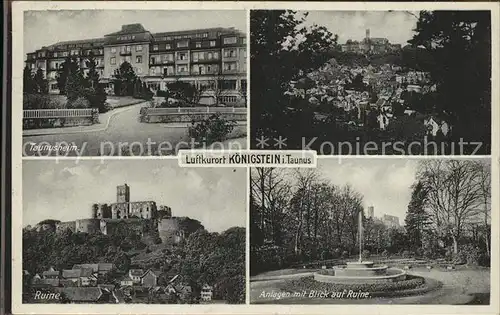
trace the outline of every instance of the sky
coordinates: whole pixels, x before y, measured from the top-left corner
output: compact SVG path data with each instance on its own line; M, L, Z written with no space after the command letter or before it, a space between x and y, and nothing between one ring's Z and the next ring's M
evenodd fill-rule
M378 158L376 159L344 159L340 161L337 159L322 159L318 160L318 168L323 178L328 180L335 185L342 186L346 184L350 184L352 188L362 194L364 198L365 215L368 206L374 206L374 216L381 217L385 214L393 215L399 217L400 225L404 224L404 220L409 202L411 198L411 186L415 181L415 177L418 161L413 159L390 159Z
M221 232L233 226L245 227L246 221L247 169L217 168L180 168L177 160L106 160L102 164L100 160L61 161L57 163L53 160L34 161L28 160L23 162L23 226L35 224L45 219L52 219L67 221L90 217L92 203L116 203L116 186L126 183L130 186L130 201L156 201L157 206L166 205L171 207L173 216L187 216L200 221L209 232Z
M308 11L309 15L307 16L305 24L310 25L316 24L320 26L324 26L331 32L339 36L338 44L343 44L349 39L361 41L365 36L365 30L370 28L370 36L386 38L392 43L406 45L408 40L412 38L414 32L411 30L416 27L417 16L419 16L419 12L407 11L397 11L392 12L384 11Z
M60 11L26 11L24 18L24 53L33 52L43 46L47 46L60 41L76 40L103 37L104 35L121 30L121 25L128 24L140 23L151 33L215 27L234 27L244 32L246 32L246 11L225 10L209 11L189 10L175 11L158 10L154 11L140 10L62 10Z

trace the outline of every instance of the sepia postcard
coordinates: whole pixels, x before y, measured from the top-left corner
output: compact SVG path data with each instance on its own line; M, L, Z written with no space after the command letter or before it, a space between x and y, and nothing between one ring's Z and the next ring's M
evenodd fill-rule
M156 160L112 160L102 163L98 160L88 160L75 164L72 160L56 163L50 160L39 161L31 160L23 162L23 227L22 231L23 303L36 304L78 303L99 304L245 304L246 196L247 170L238 170L206 168L180 168L175 160Z
M23 78L23 156L153 156L175 155L179 148L205 148L210 146L246 148L247 90L246 12L242 10L188 10L63 10L23 11L23 55L25 59ZM209 133L205 130L217 125L221 131Z
M499 74L500 4L473 2L351 2L12 1L11 91L12 131L12 263L11 300L13 314L499 314L499 291L500 85Z

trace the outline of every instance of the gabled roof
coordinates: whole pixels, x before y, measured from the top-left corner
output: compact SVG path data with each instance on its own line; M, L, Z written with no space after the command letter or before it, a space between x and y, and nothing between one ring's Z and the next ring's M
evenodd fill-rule
M113 268L113 264L111 263L95 263L93 264L76 264L71 268L74 269L91 268L94 272L103 271L108 271Z
M197 29L193 29L176 31L153 33L153 37L171 36L174 35L185 35L197 33L210 32L218 31L224 34L230 34L235 33L242 34L242 32L234 28L230 28L214 27L216 28Z
M69 269L67 270L63 270L62 273L62 277L66 279L75 278L79 278L81 270L79 269Z
M98 270L98 264L76 264L71 268L74 269L90 268L95 272L99 271Z
M144 270L142 269L130 269L129 271L129 275L133 276L137 276L141 277L144 273Z
M122 278L121 277L120 281L133 281L133 278L132 280L128 274L126 275Z
M87 44L87 43L91 44L104 45L104 38L92 38L94 39L77 40L61 41L46 47L44 48L50 49L54 49L59 46L67 45L72 44L76 45L81 44Z
M70 278L88 277L92 276L94 272L92 268L83 268L79 269L73 269L63 270L62 276L67 279Z
M60 271L52 271L48 270L50 271L43 271L42 275L45 276L57 276L55 275L59 276L60 275Z
M162 272L159 270L148 269L141 277L143 277L150 273L157 277L159 277Z

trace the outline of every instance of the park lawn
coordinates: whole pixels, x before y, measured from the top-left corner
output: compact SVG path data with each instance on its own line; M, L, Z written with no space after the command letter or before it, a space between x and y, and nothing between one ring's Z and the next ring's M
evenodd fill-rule
M146 101L142 99L138 99L131 96L107 96L107 103L113 108L117 108L131 105L141 103Z

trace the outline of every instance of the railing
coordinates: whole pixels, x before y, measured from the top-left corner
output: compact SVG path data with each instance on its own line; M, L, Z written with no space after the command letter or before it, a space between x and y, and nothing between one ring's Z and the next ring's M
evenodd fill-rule
M183 107L179 107L175 108L147 108L147 115L153 116L156 115L181 114L199 114L214 113L212 114L219 113L230 113L245 114L247 111L247 109L242 107Z
M90 108L88 109L49 109L27 110L23 110L23 119L33 119L54 118L60 118L83 117L92 117L92 109Z

